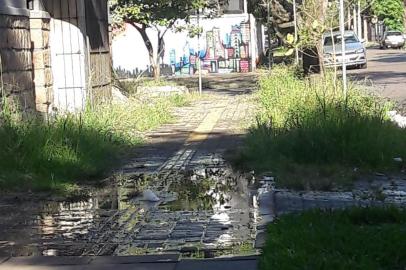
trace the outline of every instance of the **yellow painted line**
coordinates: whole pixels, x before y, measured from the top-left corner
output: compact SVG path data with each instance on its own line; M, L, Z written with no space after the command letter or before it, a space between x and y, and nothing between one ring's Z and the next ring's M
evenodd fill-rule
M186 141L186 143L197 142L203 141L206 140L214 128L216 124L220 118L225 108L220 108L218 109L214 109L208 113L201 123L200 124L190 135Z

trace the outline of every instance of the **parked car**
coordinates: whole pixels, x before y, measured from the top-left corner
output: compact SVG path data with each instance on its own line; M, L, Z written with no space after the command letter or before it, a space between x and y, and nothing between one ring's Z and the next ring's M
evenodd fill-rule
M391 47L389 48L399 48L403 47L405 43L405 39L403 34L399 31L386 31L382 37L380 41L380 48L383 49Z
M345 59L343 59L342 52L342 41L343 39L341 33L337 31L332 33L328 32L324 33L323 38L323 56L324 66L327 67L342 66L343 61L348 67L366 68L367 64L366 49L363 41L358 38L354 31L345 31L344 35L345 49Z

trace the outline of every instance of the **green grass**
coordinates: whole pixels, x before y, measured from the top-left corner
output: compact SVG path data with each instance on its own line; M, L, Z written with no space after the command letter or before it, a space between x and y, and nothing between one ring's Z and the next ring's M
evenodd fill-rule
M132 96L126 104L111 104L99 105L80 114L59 116L48 122L35 118L22 120L10 113L5 108L0 114L0 190L49 190L68 191L78 183L91 180L98 180L115 166L119 164L120 158L132 148L142 143L141 135L143 131L149 130L173 120L171 111L172 107L188 105L192 98L188 96L175 96L149 99L136 96Z
M406 211L393 208L355 208L346 210L333 211L326 211L316 210L299 214L291 214L281 217L268 227L267 242L260 263L260 270L307 270L327 269L378 270L406 269Z
M346 101L343 95L339 82L335 86L332 74L328 74L324 77L297 78L293 70L283 67L276 67L273 71L271 76L264 76L260 79L259 86L258 102L260 106L256 125L252 128L246 140L244 148L235 161L236 165L259 172L264 171L271 171L276 173L278 184L286 187L300 189L329 189L337 185L346 185L355 179L354 168L358 168L357 172L382 171L397 170L401 165L392 160L396 157L406 158L406 129L402 129L396 126L387 119L386 113L390 106L377 98L367 95L355 87L350 88Z

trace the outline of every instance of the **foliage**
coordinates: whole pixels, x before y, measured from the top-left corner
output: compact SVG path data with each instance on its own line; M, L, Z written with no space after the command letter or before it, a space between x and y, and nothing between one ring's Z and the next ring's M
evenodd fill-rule
M313 270L320 269L363 269L367 270L390 269L404 269L406 262L405 252L406 248L406 211L393 208L354 208L347 210L326 211L315 210L299 214L291 214L281 217L268 227L268 239L260 263L260 270L283 269L289 270L298 269L309 269Z
M403 0L375 0L372 4L372 11L374 15L378 16L379 19L384 21L385 25L391 30L396 30L403 31L404 25L403 26L404 18L404 12L405 6Z
M287 29L283 28L280 26L293 20L293 11L292 2L288 0L269 0L270 8L270 17L271 29L275 31L277 36L282 40L286 34L286 30L294 32L292 26ZM268 0L253 0L248 2L248 8L249 12L253 14L259 21L266 25L268 20L268 13L267 8Z
M328 73L325 77L316 77L300 79L296 77L293 70L282 67L274 68L272 76L264 76L260 79L258 99L261 108L258 114L258 123L251 130L246 139L245 146L235 164L259 171L274 171L277 175L277 180L279 185L302 189L324 189L349 182L354 168L359 168L363 170L385 170L396 169L392 158L399 157L406 158L406 130L398 127L386 119L386 113L389 105L375 98L364 93L355 87L350 88L347 100L343 96L340 85L336 86L335 77ZM328 181L337 181L333 183Z
M120 159L120 155L130 147L136 146L142 141L140 132L145 131L172 120L171 107L188 105L189 97L175 96L150 99L132 96L126 104L109 104L99 105L78 115L72 115L58 116L48 122L38 119L17 120L10 117L11 113L4 109L1 113L2 124L0 126L0 189L17 190L60 190L66 188L66 184L88 180L97 179L110 170Z

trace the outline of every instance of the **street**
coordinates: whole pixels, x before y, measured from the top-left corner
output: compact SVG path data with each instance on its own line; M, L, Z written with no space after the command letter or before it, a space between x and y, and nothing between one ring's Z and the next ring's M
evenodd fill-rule
M369 85L373 91L382 96L391 100L395 101L404 114L406 111L406 51L394 49L381 50L375 47L367 49L368 67L367 69L357 69L349 70L350 76L360 81L365 81L367 85Z

